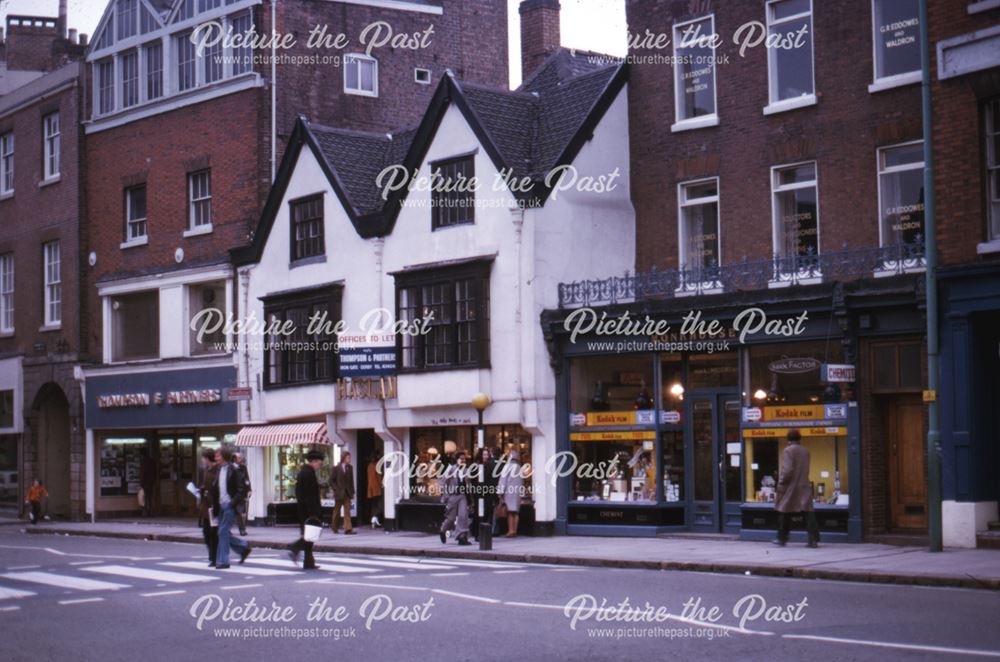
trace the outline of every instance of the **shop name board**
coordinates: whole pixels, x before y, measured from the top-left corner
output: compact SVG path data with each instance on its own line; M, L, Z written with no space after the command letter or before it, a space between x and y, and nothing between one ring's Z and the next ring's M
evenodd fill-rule
M810 420L822 420L824 417L824 411L822 405L812 405L808 406L776 406L763 408L763 421Z
M831 426L829 427L813 427L797 428L801 435L805 437L814 436L846 436L848 428L840 426ZM778 428L752 428L743 430L743 438L786 438L788 433L788 429Z
M797 374L810 372L819 368L821 364L817 359L811 358L786 358L788 357L771 362L769 365L770 372L780 374Z
M337 399L342 400L387 400L397 398L398 383L396 376L382 376L378 377L352 377L337 379Z
M173 405L200 404L210 404L222 402L222 389L196 389L194 390L183 390L169 391L165 394L160 392L148 393L134 393L101 395L97 396L98 408L107 409L137 407L145 407L151 404L161 405L165 403Z
M655 431L647 430L639 430L635 431L616 431L594 432L576 432L570 434L570 441L644 441L646 440L655 441L656 435Z
M654 425L656 421L656 410L648 410L615 411L607 412L570 413L570 427L577 427L618 426L635 425ZM671 410L660 410L660 424L672 424L681 422L681 415L679 411Z
M373 377L394 375L396 371L396 346L382 346L380 347L363 347L341 348L339 355L340 373L346 377Z
M826 382L831 383L850 383L856 381L856 367L852 364L822 364L821 379Z

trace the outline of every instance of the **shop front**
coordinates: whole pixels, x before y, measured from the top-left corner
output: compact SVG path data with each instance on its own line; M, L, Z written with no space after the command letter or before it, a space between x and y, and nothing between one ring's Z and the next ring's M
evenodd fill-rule
M94 518L132 515L141 510L138 496L141 489L153 515L193 515L196 510L195 497L188 491L188 484L201 484L200 454L203 449L214 449L224 444L235 445L237 437L237 405L228 392L235 387L236 373L234 367L221 367L123 372L95 369L87 374L85 380L87 435L88 511Z

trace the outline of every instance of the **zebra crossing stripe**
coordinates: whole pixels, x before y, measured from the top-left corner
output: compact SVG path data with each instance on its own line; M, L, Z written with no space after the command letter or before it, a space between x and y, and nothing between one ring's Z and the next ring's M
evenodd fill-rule
M208 567L202 562L193 561L191 562L173 562L161 563L161 565L189 569L195 569L210 572L218 572L230 574L240 574L248 576L277 576L298 574L295 570L291 569L264 568L252 567L247 564L233 566L228 570L217 571Z
M36 571L32 572L8 573L1 576L13 580L47 585L62 588L87 591L106 590L116 590L130 587L129 585L71 576L61 575L45 572Z
M338 563L354 564L387 568L406 569L420 570L424 569L429 570L444 570L455 569L455 566L435 563L422 563L414 562L374 560L335 556L317 556L317 561L328 561Z
M372 573L370 568L332 564L325 562L321 564L321 570L348 573ZM252 563L283 568L287 569L293 567L290 560L268 559L251 559L246 560L246 564Z
M104 566L90 566L81 568L85 571L141 579L177 584L218 580L218 578L209 576L150 569L146 568L115 565L108 565Z
M521 565L505 562L497 562L473 560L460 560L449 557L447 558L436 558L430 563L437 563L439 562L454 566L477 567L495 569L509 569L522 567ZM427 564L421 561L413 561L411 558L411 562L418 563L426 567ZM393 560L405 560L398 557L387 557Z
M3 587L0 587L0 600L16 598L30 597L37 594L33 592Z

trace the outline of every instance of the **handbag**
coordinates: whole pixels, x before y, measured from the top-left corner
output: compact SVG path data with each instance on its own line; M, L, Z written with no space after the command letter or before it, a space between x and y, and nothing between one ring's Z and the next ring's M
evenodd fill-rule
M508 510L506 505L502 500L496 507L494 511L495 518L503 518L508 516Z

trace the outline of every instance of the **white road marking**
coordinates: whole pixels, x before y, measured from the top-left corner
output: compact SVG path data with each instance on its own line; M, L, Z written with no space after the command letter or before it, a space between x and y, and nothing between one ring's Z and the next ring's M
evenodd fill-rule
M500 562L457 559L449 557L445 558L433 558L426 563L441 563L451 565L473 567L494 568L499 569L523 567L524 564L519 564L508 562ZM387 556L386 558L392 560L409 561L415 563L424 564L425 562L413 557L409 557Z
M322 563L320 569L323 571L331 572L354 573L369 573L372 571L368 568L364 568L326 563ZM259 558L257 559L249 559L245 562L248 564L252 563L277 567L288 569L295 567L290 560L284 560Z
M317 562L328 561L338 563L354 564L390 568L420 570L418 569L437 570L442 570L455 569L454 565L431 563L403 562L399 561L384 561L372 559L363 559L343 557L325 556L316 556Z
M58 601L58 604L63 605L67 605L98 602L103 601L105 598L95 597L93 598L84 598L80 599L64 600Z
M230 574L241 574L245 576L273 576L294 575L299 573L291 569L261 568L251 567L246 564L234 566L227 570L223 570L219 571L212 568L208 568L204 563L198 562L168 562L159 564L166 566L193 569L197 569L209 572L214 572Z
M450 577L467 576L471 573L467 572L445 572L441 573L430 573L429 577L430 576L435 577Z
M173 584L210 581L215 581L219 578L207 576L151 569L118 565L108 565L106 566L94 566L83 568L85 571L141 579L146 579L159 582L164 582Z
M862 640L822 636L785 634L783 638L847 644L884 648L935 653L963 655L1000 658L1000 651L994 651L948 647Z
M8 566L7 570L13 571L20 570L37 569L42 567L39 565L23 565L19 566Z
M511 574L526 573L529 571L521 569L522 570L493 570L494 574Z
M432 592L444 595L448 595L453 597L491 604L500 604L501 600L474 595L449 591L435 588L436 589L431 589Z
M29 597L37 594L33 592L10 588L0 587L0 600L15 598Z
M565 609L565 605L552 605L529 603L513 601L505 601L504 604L511 606L531 608L550 609L563 611Z
M87 591L100 590L117 590L123 588L130 588L129 585L88 579L84 578L34 571L35 572L8 573L2 576L10 579L53 586L57 587Z
M251 584L237 585L225 586L219 587L223 590L234 590L250 588L256 588L264 585L257 583L259 584Z
M0 612L13 611L19 610L21 608L18 606L6 606L4 607L0 607Z
M90 565L95 564L99 564L104 561L92 560L90 561L84 561L70 562L69 565L74 566Z
M380 584L354 581L329 579L330 580L318 580L323 583L338 585L372 587L383 589L389 588L394 589L416 591L425 591L432 590L425 587L415 587L402 585ZM310 580L305 580L299 583L306 583ZM317 580L310 581L316 582Z
M553 568L552 571L555 572L582 572L586 571L586 568Z
M32 550L37 550L42 551L59 556L70 556L88 558L109 559L139 561L149 561L162 560L163 557L138 557L123 555L93 554L70 552L65 552L48 547L5 545L0 545L0 548L9 549Z
M186 593L186 590L170 590L166 591L163 591L147 593L142 593L140 597L152 597L172 595L177 595Z
M404 578L404 575L367 575L362 578L367 579L395 579Z

